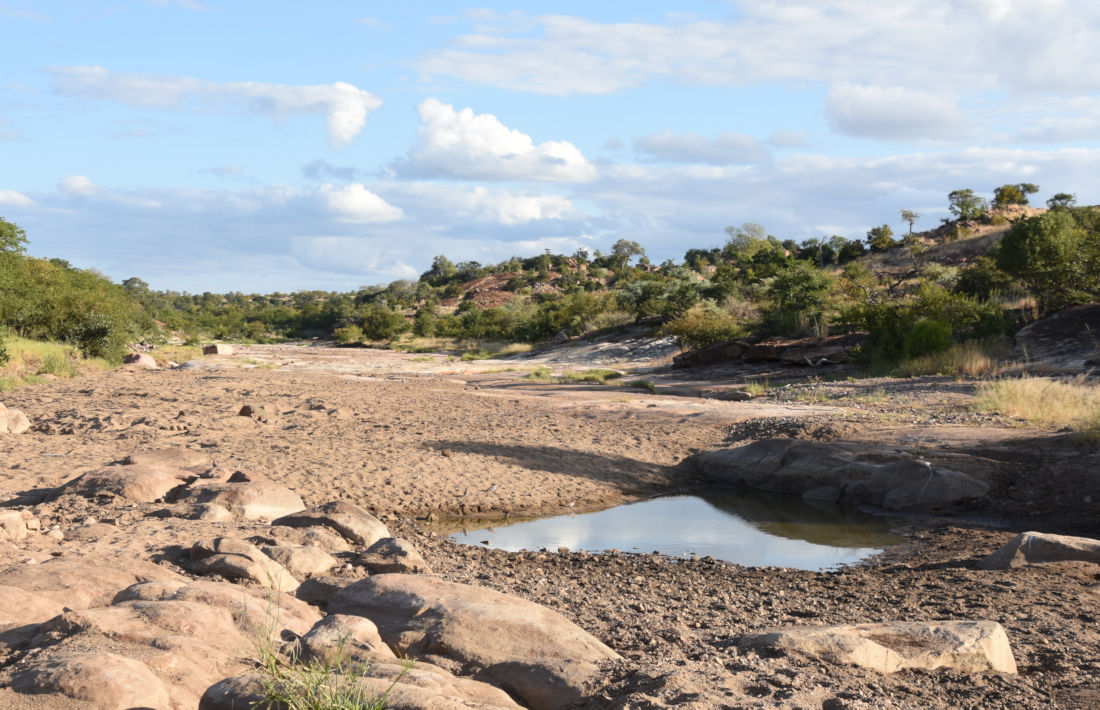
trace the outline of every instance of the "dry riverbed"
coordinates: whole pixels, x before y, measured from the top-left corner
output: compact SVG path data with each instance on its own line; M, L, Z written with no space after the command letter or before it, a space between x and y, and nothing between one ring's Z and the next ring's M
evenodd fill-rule
M627 358L601 361L598 352L582 362L526 360L463 362L440 357L308 346L255 346L234 357L209 358L183 369L152 371L126 369L6 392L1 401L26 413L34 426L27 434L0 437L0 498L6 506L32 509L44 528L59 528L66 540L40 549L0 542L0 568L48 556L143 557L174 568L173 546L205 533L263 536L262 525L178 520L160 505L67 497L48 501L52 488L141 450L180 446L205 452L219 465L255 471L294 490L309 507L339 498L364 506L417 546L435 573L448 580L482 585L555 608L624 657L608 665L584 702L586 707L1095 707L1100 704L1100 567L1079 563L978 572L973 564L1021 530L1039 530L1100 538L1098 454L1058 432L1037 431L965 409L973 386L940 379L777 384L752 402L694 396L709 386L679 375L653 372L657 395L641 387L540 383L523 377L540 363L564 370L644 364ZM694 454L775 436L888 444L975 476L991 485L989 495L971 506L897 518L897 530L909 540L864 566L811 572L617 553L537 552L511 553L458 545L430 532L429 519L459 516L496 520L594 509L699 485ZM737 649L736 639L747 632L777 626L944 620L997 620L1008 633L1020 674L907 671L887 675L792 654L761 654ZM264 408L264 418L238 415L244 404Z

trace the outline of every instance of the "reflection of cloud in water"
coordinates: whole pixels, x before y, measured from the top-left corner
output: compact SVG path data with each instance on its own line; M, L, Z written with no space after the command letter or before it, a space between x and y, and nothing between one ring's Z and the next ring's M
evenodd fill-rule
M709 491L700 496L671 496L618 507L594 513L563 516L454 534L453 539L472 545L488 539L492 547L515 551L559 548L598 550L615 548L646 553L657 550L670 555L696 554L753 566L767 565L815 569L861 559L898 540L886 534L888 524L876 518L837 507L824 508L787 496L741 495L731 491Z

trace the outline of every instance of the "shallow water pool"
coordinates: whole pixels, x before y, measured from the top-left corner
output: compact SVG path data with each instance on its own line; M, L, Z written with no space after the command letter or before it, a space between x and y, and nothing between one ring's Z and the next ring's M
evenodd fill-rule
M813 570L856 562L902 540L890 534L888 520L830 503L804 501L796 496L767 495L728 490L706 490L687 495L666 496L589 513L553 517L455 532L450 537L457 542L512 551L568 548L572 550L599 551L613 549L637 553L659 552L673 557L706 556L748 566L776 566Z

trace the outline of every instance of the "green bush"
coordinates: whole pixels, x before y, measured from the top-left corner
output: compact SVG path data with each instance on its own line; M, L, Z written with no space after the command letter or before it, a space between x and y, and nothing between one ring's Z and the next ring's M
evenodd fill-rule
M364 334L361 328L356 325L352 324L341 328L337 328L334 332L337 342L343 345L347 345L361 343L364 339Z
M665 324L660 330L661 334L674 336L682 349L696 349L719 342L745 336L747 332L746 325L729 312L713 306L697 306Z
M913 324L906 334L903 345L903 356L907 358L916 358L948 350L955 343L951 326L941 321L928 319L922 319Z
M386 340L394 338L409 329L409 323L401 314L383 305L376 303L372 303L365 309L360 325L363 335L370 340Z

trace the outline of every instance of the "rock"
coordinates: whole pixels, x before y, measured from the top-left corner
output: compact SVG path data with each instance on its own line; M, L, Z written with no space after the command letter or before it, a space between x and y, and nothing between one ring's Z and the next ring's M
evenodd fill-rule
M343 659L368 663L379 661L397 662L398 658L382 639L375 624L366 618L354 615L332 614L319 621L312 629L299 640L302 659L335 662Z
M153 370L160 369L153 357L146 353L129 353L124 358L124 364L133 365L138 368Z
M199 574L217 574L230 578L247 579L268 588L283 592L293 592L299 585L298 580L279 564L265 555L259 548L245 541L233 538L221 537L210 540L203 540L195 543L191 549L192 571Z
M0 404L0 433L21 434L26 432L30 428L30 424L29 420L21 410L7 408L2 404Z
M28 537L28 532L27 521L22 512L18 510L0 510L0 540L8 540L12 542L20 542L24 540Z
M742 359L746 362L754 362L779 361L779 348L778 344L772 341L765 341L760 343L751 345L747 347L742 355Z
M848 626L794 627L747 635L738 640L739 647L745 649L764 649L801 653L834 663L856 665L887 673L908 669L932 670L947 667L970 673L993 671L1015 674L1018 670L1006 633L1000 624L992 621L931 621L927 622L897 622Z
M278 422L278 413L273 406L263 404L244 404L238 412L238 416L243 416L250 417L264 424L273 424Z
M356 580L331 576L319 576L304 580L295 592L296 597L306 603L326 606L335 594Z
M976 568L984 570L1008 569L1025 565L1070 561L1078 561L1100 564L1100 540L1087 538L1034 532L1022 532L993 553L978 562Z
M233 355L235 351L233 347L227 344L211 344L203 347L203 355Z
M673 358L673 368L686 368L730 361L740 359L748 348L745 343L729 340L683 353Z
M288 488L259 475L238 471L224 478L200 478L179 492L176 498L178 502L189 503L194 505L218 504L230 511L236 518L251 520L268 520L301 510L305 507L300 497Z
M1086 362L1099 356L1096 334L1100 332L1100 303L1070 308L1026 325L1017 332L1014 341L1015 350L1022 357L1031 362L1038 360L1062 362L1074 369L1085 366Z
M32 662L12 677L12 688L19 693L32 694L54 693L64 695L75 700L88 701L98 708L112 709L172 707L167 688L146 664L126 657L107 653L63 653Z
M380 521L364 509L352 503L344 501L333 501L276 519L271 524L295 527L326 526L336 531L353 543L366 546L372 545L379 540L391 536L388 528Z
M90 607L107 605L118 591L140 582L165 581L183 582L185 578L165 568L143 560L132 559L107 561L99 558L66 557L53 558L39 564L26 564L10 567L0 573L0 578L4 585L22 589L61 604L71 609L85 609Z
M203 452L182 447L149 450L131 453L125 460L125 464L163 466L200 472L209 468L212 462L209 456Z
M477 669L496 684L513 692L534 710L554 710L568 706L583 696L585 683L597 673L599 662L619 657L611 649L555 611L529 601L481 588L419 575L383 574L353 583L336 593L329 602L330 614L355 614L373 620L383 639L400 653L415 658L427 655L440 656Z
M64 612L64 605L57 601L17 587L0 585L0 629L14 625L42 623Z
M162 465L135 464L135 465L111 466L85 473L63 485L57 494L74 494L92 498L98 495L111 495L135 502L146 503L164 499L172 491L183 486L187 481L194 478L194 474L186 470Z
M835 442L812 442L789 439L764 439L745 446L703 453L696 460L705 477L713 483L723 485L742 485L761 490L798 495L808 499L826 500L859 505L868 504L892 510L934 507L983 496L988 492L988 485L964 474L929 464L897 451L873 446Z
M223 506L216 503L208 503L195 506L190 516L191 519L209 522L228 522L235 519L233 513Z
M278 546L266 546L262 549L267 556L281 565L298 578L324 574L339 562L336 558L324 551L314 547L282 545Z
M402 538L387 537L379 540L369 547L354 563L364 567L372 573L419 573L430 574L431 570L420 554L410 542Z

